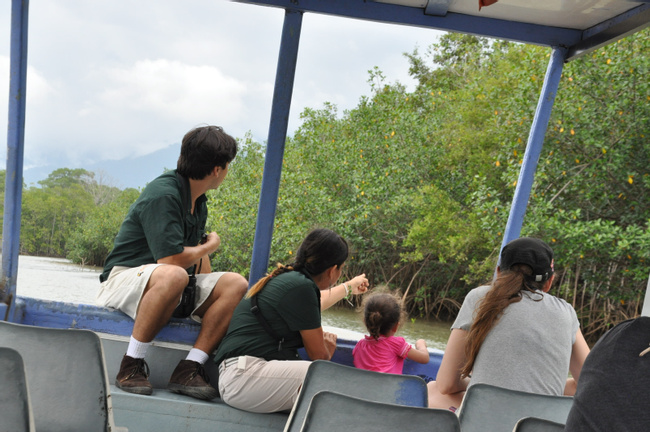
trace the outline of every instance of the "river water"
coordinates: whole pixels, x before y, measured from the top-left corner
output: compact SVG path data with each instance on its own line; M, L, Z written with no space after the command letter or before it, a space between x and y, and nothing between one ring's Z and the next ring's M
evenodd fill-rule
M76 265L65 259L25 256L20 256L18 265L17 292L19 296L28 297L79 304L93 304L99 287L99 276L102 268ZM450 331L450 324L446 323L421 319L411 319L401 325L398 334L406 339L410 343L414 344L416 339L424 339L429 347L444 350ZM361 313L351 308L336 307L324 311L322 317L324 326L347 330L345 334L350 337L359 338L366 332L362 320Z

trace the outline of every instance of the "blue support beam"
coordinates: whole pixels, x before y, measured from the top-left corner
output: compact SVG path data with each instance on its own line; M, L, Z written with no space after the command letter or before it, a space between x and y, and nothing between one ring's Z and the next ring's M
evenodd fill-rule
M2 278L0 282L0 298L8 307L1 319L12 319L15 301L20 237L23 172L26 92L28 23L28 16L29 0L12 0L10 58L10 80L8 118L7 151L2 253Z
M567 48L554 48L550 58L535 114L531 127L527 144L508 219L505 230L501 249L510 241L519 238L537 167L550 117L567 53Z
M281 175L283 159L296 66L302 22L302 12L287 9L285 13L276 77L269 131L257 220L249 280L250 287L264 276L268 268L270 253Z

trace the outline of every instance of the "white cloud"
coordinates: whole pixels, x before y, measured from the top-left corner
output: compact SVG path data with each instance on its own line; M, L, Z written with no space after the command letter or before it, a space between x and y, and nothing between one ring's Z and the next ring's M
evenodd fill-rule
M160 59L139 61L131 67L111 69L107 71L107 89L99 95L98 101L104 104L106 109L119 109L138 112L145 112L151 115L160 115L162 120L181 120L192 123L201 118L212 117L222 118L225 124L238 120L243 110L243 98L246 93L246 85L234 78L226 76L216 67L205 65L189 65L176 61Z

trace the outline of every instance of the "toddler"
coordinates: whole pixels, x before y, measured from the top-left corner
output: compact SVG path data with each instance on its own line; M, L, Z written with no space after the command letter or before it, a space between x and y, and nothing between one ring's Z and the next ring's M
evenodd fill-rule
M359 341L353 350L353 361L356 368L395 374L402 374L404 359L408 358L422 364L429 363L429 354L425 341L421 339L416 341L415 349L401 337L394 336L402 319L403 312L399 300L393 295L386 293L377 293L366 298L364 302L364 322L370 335Z

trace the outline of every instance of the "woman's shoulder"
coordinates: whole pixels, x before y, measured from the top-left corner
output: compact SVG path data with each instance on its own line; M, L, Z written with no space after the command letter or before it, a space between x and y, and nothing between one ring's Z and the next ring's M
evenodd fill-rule
M307 297L317 296L318 287L313 280L300 272L296 271L290 271L274 277L268 282L268 287L278 295L282 297L287 296L296 297L309 296Z
M559 308L575 313L573 306L563 299L548 293L543 293L544 302L545 301L554 305Z
M490 289L492 287L489 285L483 285L478 287L477 287L469 291L465 298L465 302L475 302L483 298L487 293Z
M272 283L280 285L289 288L305 286L305 285L310 286L315 285L314 281L302 273L301 272L292 270L281 274L274 277L269 281L269 284Z

